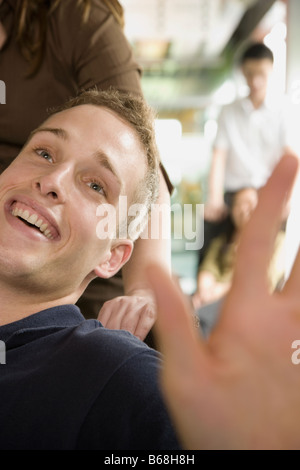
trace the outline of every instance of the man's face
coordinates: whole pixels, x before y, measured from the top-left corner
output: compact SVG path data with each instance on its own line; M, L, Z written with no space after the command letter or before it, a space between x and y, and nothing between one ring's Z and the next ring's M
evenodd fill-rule
M96 267L110 260L113 241L109 239L100 240L95 231L100 218L96 216L97 207L102 204L111 204L117 209L120 195L127 195L130 200L137 183L144 177L146 166L144 152L135 131L112 112L107 109L90 105L82 105L52 116L34 133L17 158L0 177L0 260L2 275L14 282L19 282L20 287L42 288L44 293L71 292L88 279L92 278Z
M257 99L264 99L266 95L269 81L273 68L272 60L268 59L249 59L245 61L242 67L242 71L245 77L248 86L250 91L250 95Z

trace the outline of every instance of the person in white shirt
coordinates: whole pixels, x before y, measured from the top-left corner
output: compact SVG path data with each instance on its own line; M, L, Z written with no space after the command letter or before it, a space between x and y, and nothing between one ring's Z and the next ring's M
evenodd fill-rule
M228 212L227 205L230 201L230 195L243 187L254 187L259 188L265 184L276 164L282 155L291 151L289 147L289 135L286 115L282 101L276 103L268 101L268 87L273 68L273 53L268 47L261 43L253 43L244 53L241 59L241 69L249 88L248 96L225 106L221 111L219 118L217 135L215 140L209 177L207 203L205 207L205 220L212 222L220 221Z

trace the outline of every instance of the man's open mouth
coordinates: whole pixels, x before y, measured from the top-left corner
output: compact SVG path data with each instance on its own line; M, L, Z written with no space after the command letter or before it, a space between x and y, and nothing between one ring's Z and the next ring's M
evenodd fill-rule
M59 235L58 230L45 215L39 213L39 211L20 202L14 201L11 205L10 209L10 213L15 217L16 217L28 226L40 232L47 238L50 240L58 239Z

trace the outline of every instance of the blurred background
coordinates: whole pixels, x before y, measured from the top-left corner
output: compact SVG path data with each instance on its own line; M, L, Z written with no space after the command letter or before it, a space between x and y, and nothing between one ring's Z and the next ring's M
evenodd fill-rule
M143 69L142 85L145 96L157 112L157 137L162 160L175 187L172 199L172 260L174 272L178 274L183 289L187 294L192 293L195 287L198 254L197 250L187 249L184 234L198 231L196 205L205 203L212 145L217 129L217 119L221 106L247 93L247 88L235 63L240 51L250 40L263 41L274 53L274 70L272 87L276 95L287 93L296 137L300 99L300 56L298 52L300 15L300 0L121 0L125 13L125 32ZM183 221L181 208L186 204L192 204L195 210L190 213L191 220ZM190 224L187 230L182 227L183 223ZM181 232L183 237L175 235Z

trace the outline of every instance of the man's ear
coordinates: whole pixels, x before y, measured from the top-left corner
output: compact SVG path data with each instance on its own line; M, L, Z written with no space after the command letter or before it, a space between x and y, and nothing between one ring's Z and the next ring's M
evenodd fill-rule
M115 275L129 259L132 253L133 249L133 242L129 240L123 240L116 243L111 249L110 255L107 260L93 270L97 277L104 278L109 278Z

